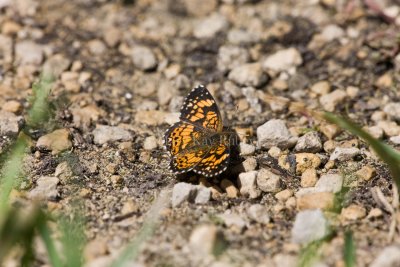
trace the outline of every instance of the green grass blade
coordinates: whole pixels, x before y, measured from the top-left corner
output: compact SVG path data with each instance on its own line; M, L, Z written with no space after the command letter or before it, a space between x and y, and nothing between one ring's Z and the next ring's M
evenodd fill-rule
M400 189L400 153L395 150L391 147L383 142L373 137L359 126L350 120L345 118L336 116L331 113L325 113L324 116L330 122L335 124L357 136L361 138L370 145L380 158L388 165L392 175L393 179Z
M28 112L27 123L29 127L40 127L41 124L47 122L51 115L50 108L50 104L48 100L53 84L53 77L46 75L41 75L40 80L36 83L34 83L32 87L33 91L32 104L30 109Z
M345 241L343 254L344 256L345 266L348 267L352 267L356 266L356 250L352 233L351 231L346 231L345 234Z
M38 226L38 231L46 247L51 264L54 267L62 267L65 265L63 265L61 260L55 247L53 239L52 240L50 230L48 227L46 218L44 218L40 224Z
M22 164L27 146L28 143L26 139L22 134L20 136L13 147L8 158L6 160L1 173L0 182L0 213L5 215L8 205L8 200L10 192L17 183L22 173Z
M60 228L62 235L61 240L63 247L63 255L64 253L66 263L65 266L72 267L81 267L83 264L83 253L82 253L85 241L85 237L83 227L83 218L80 214L76 213L69 217L63 217L57 221Z

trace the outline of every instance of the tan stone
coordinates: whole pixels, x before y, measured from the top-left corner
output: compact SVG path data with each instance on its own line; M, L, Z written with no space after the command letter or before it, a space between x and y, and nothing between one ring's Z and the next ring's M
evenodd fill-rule
M52 154L58 154L58 153L69 149L72 147L72 143L69 138L69 131L66 129L59 129L50 133L39 138L36 145L38 147L42 147L52 151Z
M320 166L321 162L321 159L316 155L312 153L299 153L297 154L296 155L296 172L297 174L301 174L307 170L308 169L315 169Z
M297 199L297 209L301 210L312 209L317 209L328 210L333 208L334 206L334 200L335 198L333 193L331 192L314 192L316 193L311 193L300 196Z
M228 198L237 198L239 193L238 189L237 189L231 181L227 179L223 179L220 185L222 189L226 191Z
M301 180L301 186L304 187L313 187L316 183L318 179L316 170L314 169L307 169L302 173Z
M368 181L374 176L376 172L374 168L369 165L365 165L367 166L364 166L359 170L356 172L356 176L361 179Z

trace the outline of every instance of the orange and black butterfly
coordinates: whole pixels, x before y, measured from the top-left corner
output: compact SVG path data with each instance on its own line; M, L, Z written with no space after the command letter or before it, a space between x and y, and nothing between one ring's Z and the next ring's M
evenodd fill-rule
M164 143L167 150L171 156L170 168L175 174L179 174L191 171L209 177L215 176L220 174L227 169L230 154L229 133L223 133L223 124L220 112L214 99L207 89L204 85L199 85L192 90L186 98L181 109L180 121L171 126L166 132L164 138Z

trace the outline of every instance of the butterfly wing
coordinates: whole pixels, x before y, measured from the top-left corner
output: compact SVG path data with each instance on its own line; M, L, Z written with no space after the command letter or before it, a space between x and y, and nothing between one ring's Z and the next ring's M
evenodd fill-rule
M181 112L180 118L181 120L200 127L213 131L218 132L222 131L223 125L222 118L216 102L208 90L203 85L199 85L192 90L186 98L182 107Z
M230 150L228 144L218 143L212 147L208 153L203 157L193 169L193 171L204 176L209 177L215 176L220 174L227 169L229 161Z
M180 121L181 122L176 123L167 130L164 136L164 142L166 150L170 152L171 158L170 169L175 173L181 173L189 171L194 168L197 163L209 152L209 148L199 149L200 142L204 131L199 127L195 126L195 125Z

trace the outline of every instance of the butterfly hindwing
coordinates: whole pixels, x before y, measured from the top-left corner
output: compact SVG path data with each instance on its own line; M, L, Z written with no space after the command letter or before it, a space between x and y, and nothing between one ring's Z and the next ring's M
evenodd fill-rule
M229 145L222 143L220 143L213 146L206 156L202 158L200 162L194 167L193 171L208 177L218 175L224 171L225 171L228 165L229 161Z
M199 85L192 90L186 98L182 107L181 112L180 119L204 128L210 130L218 132L222 130L223 124L219 109L214 99L207 89L203 86Z

